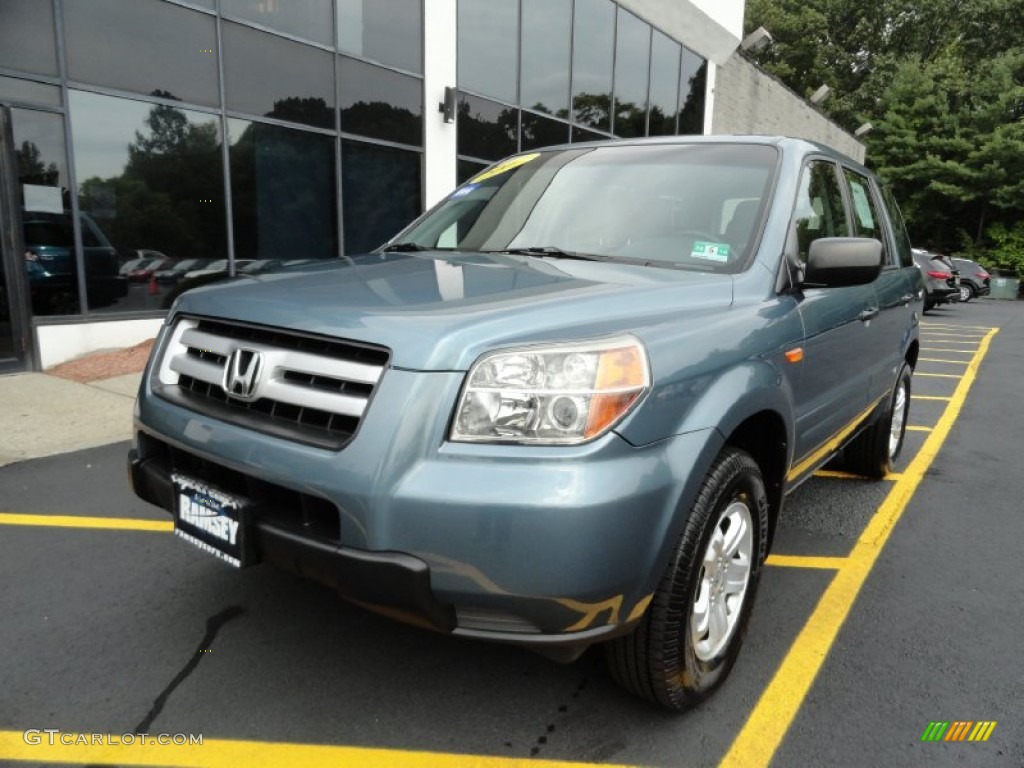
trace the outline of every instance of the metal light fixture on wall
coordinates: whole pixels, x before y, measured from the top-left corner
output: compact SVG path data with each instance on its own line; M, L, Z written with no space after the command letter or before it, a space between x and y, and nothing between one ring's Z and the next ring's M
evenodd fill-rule
M812 104L819 104L827 98L831 91L830 86L823 84L811 95L810 100Z
M439 103L439 112L443 113L445 123L455 123L456 119L456 88L446 86L444 90L444 100Z
M768 47L773 42L773 38L766 28L762 26L757 29L745 37L739 46L741 50L751 53L756 53Z

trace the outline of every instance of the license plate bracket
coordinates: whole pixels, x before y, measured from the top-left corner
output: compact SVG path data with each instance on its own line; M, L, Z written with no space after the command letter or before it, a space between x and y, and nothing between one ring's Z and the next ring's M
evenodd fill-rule
M250 500L224 492L198 480L175 473L171 477L175 493L174 525L176 535L210 554L239 569L254 564L249 538Z

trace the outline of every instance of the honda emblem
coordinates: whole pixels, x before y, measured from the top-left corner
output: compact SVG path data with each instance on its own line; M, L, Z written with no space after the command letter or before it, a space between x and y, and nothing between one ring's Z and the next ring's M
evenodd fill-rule
M228 358L225 368L222 386L227 395L238 400L249 401L256 399L257 387L263 363L262 353L253 349L238 348L232 352Z

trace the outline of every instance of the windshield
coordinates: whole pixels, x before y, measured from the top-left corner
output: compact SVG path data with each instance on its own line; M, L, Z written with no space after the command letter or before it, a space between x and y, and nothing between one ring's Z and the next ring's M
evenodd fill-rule
M564 252L705 271L736 272L744 268L753 252L778 157L774 147L762 145L718 144L653 144L584 148L519 155L486 170L455 191L439 207L393 242L428 248L483 252L529 249L557 249Z

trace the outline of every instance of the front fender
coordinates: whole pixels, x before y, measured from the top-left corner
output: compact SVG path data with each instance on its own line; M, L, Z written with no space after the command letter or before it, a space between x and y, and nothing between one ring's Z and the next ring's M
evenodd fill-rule
M709 372L694 378L656 388L642 405L618 430L621 436L635 445L642 445L672 436L711 428L718 430L726 440L747 418L766 411L776 414L785 426L787 449L787 465L791 463L795 427L793 418L794 398L790 381L772 359L748 359L723 371Z

